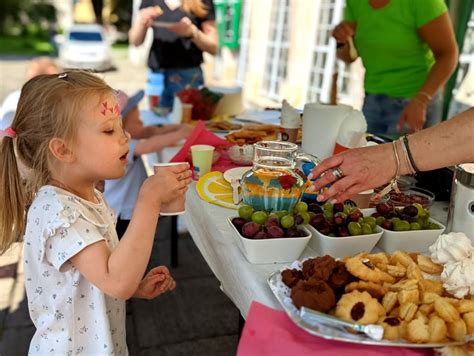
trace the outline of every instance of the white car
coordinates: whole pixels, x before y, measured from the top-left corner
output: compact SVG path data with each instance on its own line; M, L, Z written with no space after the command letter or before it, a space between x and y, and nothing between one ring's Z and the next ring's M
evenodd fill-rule
M112 67L111 52L111 45L107 39L101 26L94 24L73 25L73 26L65 32L64 37L59 39L59 58L61 65L65 68L72 68L91 69L99 71L110 69Z

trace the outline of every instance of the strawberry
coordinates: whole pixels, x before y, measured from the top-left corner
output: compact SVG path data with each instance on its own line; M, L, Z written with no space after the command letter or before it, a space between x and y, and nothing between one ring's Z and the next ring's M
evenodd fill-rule
M296 178L291 175L283 175L278 178L279 182L283 189L291 189L297 181Z

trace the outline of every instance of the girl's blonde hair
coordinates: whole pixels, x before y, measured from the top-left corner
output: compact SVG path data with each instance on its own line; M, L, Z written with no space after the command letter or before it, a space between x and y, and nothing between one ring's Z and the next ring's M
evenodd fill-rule
M13 242L21 240L25 227L26 208L31 202L38 189L49 182L51 177L50 172L55 160L49 149L49 143L53 137L61 138L69 142L74 142L79 122L79 114L86 105L98 105L100 100L108 94L112 93L112 89L101 79L91 73L83 71L70 71L65 73L50 75L40 75L30 80L23 86L16 112L11 128L16 132L15 138L5 137L1 141L0 152L0 195L2 202L0 206L0 254L6 251ZM24 182L20 176L17 159L31 171Z
M185 12L192 13L195 15L199 18L203 19L207 16L208 12L207 6L201 1L203 0L184 0L182 5Z

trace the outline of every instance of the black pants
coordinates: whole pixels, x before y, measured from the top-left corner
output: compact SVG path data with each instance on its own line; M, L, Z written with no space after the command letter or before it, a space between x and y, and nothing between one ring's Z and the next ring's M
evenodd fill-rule
M127 229L130 222L130 220L123 220L119 218L117 221L116 227L116 231L118 236L119 241L121 239Z

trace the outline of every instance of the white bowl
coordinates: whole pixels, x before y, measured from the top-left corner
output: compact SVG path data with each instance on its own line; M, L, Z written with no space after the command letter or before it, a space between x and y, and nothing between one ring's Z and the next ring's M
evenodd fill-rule
M298 226L298 228L306 232L308 236L302 237L294 237L272 238L260 240L255 240L243 237L237 229L232 223L233 216L228 218L228 221L234 231L238 237L238 244L243 254L250 263L257 264L282 263L292 262L299 259L300 256L311 238L311 232L304 226Z
M377 245L377 247L388 253L392 253L397 250L421 253L428 252L428 247L432 245L443 232L445 230L445 226L431 217L429 221L435 223L442 227L440 229L426 230L395 231L385 229L380 227L383 232L383 234ZM368 215L370 215L377 210L373 208L366 209Z
M329 255L335 258L342 258L346 256L352 256L365 251L370 252L381 238L383 232L381 228L377 226L376 229L377 233L343 237L333 237L321 234L320 232L310 225L308 227L313 234L312 238L309 242L309 246L320 256Z

